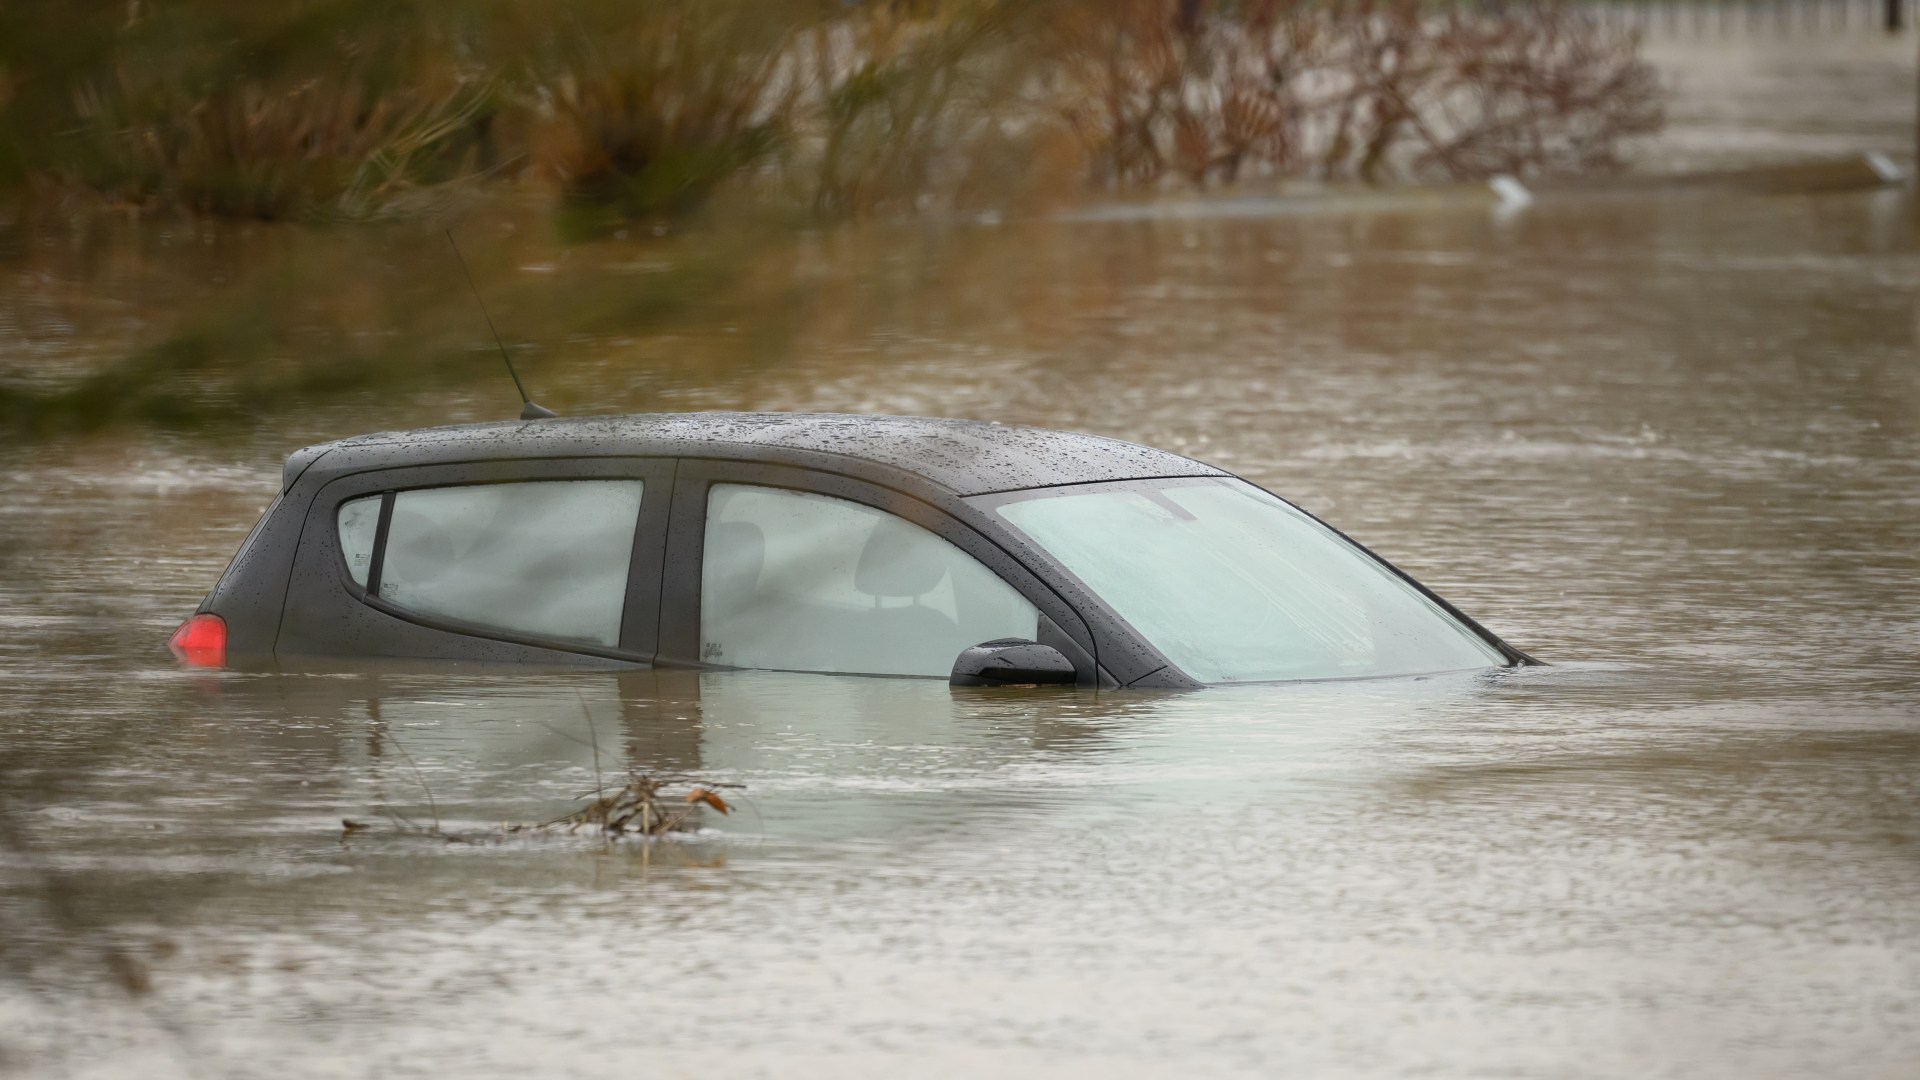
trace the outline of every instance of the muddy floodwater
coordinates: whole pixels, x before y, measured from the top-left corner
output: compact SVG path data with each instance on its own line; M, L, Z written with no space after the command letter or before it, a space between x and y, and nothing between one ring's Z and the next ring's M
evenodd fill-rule
M857 253L824 242L811 259L860 267L839 309L780 339L778 362L756 362L718 326L667 344L549 338L532 379L555 397L619 408L829 409L962 415L1093 431L1182 451L1228 467L1321 513L1552 667L1440 678L1153 693L955 691L936 681L760 674L438 671L224 674L177 669L163 648L270 498L288 450L365 430L510 414L511 386L489 367L454 385L319 396L238 432L164 435L139 427L0 450L0 736L9 787L0 874L0 1070L47 1076L1347 1076L1913 1076L1920 1050L1920 270L1910 196L1896 190L1816 196L1657 195L1545 200L1517 214L1475 204L1258 215L1187 212L861 232ZM137 265L42 251L7 264L9 370L79 371L148 331L206 268L259 237L145 243ZM592 783L598 766L745 785L694 835L653 843L541 837L458 845L392 832L382 810L472 833L564 813ZM633 250L527 260L526 280L630 272ZM885 252L965 248L921 278ZM378 826L343 840L343 816Z

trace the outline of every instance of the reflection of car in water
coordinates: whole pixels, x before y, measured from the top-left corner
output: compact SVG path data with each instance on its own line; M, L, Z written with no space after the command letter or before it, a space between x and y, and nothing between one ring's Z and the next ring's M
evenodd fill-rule
M1100 437L956 420L840 415L714 413L541 420L377 434L309 447L288 458L281 492L173 646L190 663L254 666L304 658L392 657L514 663L764 669L949 678L958 683L1071 682L1086 686L1189 687L1199 684L1402 675L1526 663L1528 659L1373 554L1288 503L1218 469L1174 454Z

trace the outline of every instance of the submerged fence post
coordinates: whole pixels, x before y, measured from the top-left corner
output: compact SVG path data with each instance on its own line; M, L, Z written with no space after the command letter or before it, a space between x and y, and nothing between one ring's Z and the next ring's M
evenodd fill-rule
M1905 0L1885 0L1885 29L1890 33L1897 33L1903 29Z

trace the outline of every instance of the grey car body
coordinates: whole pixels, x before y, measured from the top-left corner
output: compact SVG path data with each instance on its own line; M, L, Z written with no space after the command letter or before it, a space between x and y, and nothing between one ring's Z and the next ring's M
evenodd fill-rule
M727 667L701 655L701 588L709 494L714 485L748 485L821 495L870 507L929 531L971 557L1023 597L1038 613L1036 640L1069 659L1082 686L1182 688L1200 686L1075 576L992 511L1009 493L1175 477L1229 477L1223 470L1176 454L1103 437L974 421L869 415L694 413L556 419L480 424L373 434L302 448L287 459L280 493L199 609L225 620L227 664L238 667L278 666L315 659L390 658L542 665ZM470 485L593 479L639 480L643 485L616 640L584 644L423 613L387 601L349 572L338 520L343 505L382 497L381 544L396 492ZM1391 570L1515 665L1532 661L1397 570Z

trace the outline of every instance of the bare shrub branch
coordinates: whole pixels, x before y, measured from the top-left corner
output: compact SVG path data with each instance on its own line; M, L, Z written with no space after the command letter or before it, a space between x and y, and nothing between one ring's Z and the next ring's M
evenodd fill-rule
M1208 19L1185 0L1121 0L1076 6L1056 21L1058 69L1047 90L1052 110L1085 148L1090 178L1101 187L1151 187L1176 179L1196 184L1227 183L1254 177L1312 176L1378 182L1390 179L1479 179L1499 173L1559 172L1617 167L1623 141L1656 130L1662 121L1658 80L1638 55L1638 35L1605 27L1589 14L1555 3L1491 7L1437 6L1406 0L1329 5L1301 0L1248 0Z

